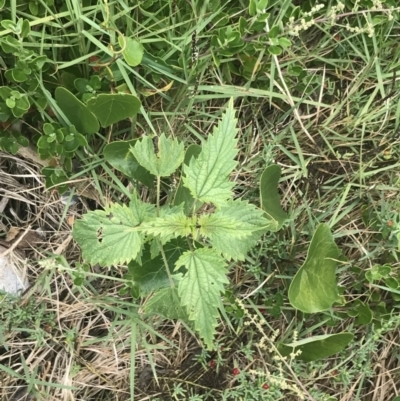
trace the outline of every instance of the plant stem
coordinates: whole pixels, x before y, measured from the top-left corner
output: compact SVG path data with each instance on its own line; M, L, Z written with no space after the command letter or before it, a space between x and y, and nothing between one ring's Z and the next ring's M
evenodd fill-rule
M171 274L166 256L162 245L160 240L157 240L163 260L166 270L170 283L171 288L175 288L175 283L174 285L173 279Z
M157 176L157 192L156 209L157 217L159 217L160 207L160 185L161 177L159 176Z

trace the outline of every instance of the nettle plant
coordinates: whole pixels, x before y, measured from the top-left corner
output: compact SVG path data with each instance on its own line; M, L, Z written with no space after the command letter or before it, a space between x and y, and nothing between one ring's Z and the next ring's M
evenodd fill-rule
M277 186L281 172L278 165L267 166L260 178L260 208L242 199L234 199L234 183L229 178L236 165L235 158L238 152L236 136L238 132L232 99L219 123L201 146L191 145L184 152L184 144L162 134L156 143L149 135L139 140L114 142L106 146L104 154L106 160L129 177L151 187L155 179L157 198L155 204L145 203L134 192L128 205L110 204L105 209L88 212L73 227L73 237L81 245L83 258L89 263L109 266L128 263L128 272L125 276L126 289L134 297L153 295L144 306L144 311L192 323L209 349L213 349L213 340L220 310L224 315L222 295L228 282L227 276L229 264L244 260L248 251L255 246L265 232L279 230L288 217L281 207ZM334 304L345 304L335 277L341 253L335 243L328 224L320 224L313 234L305 261L291 281L288 293L289 302L294 308L308 315L330 310ZM293 352L301 353L303 359L308 361L327 357L341 351L353 338L353 333L336 333L310 337L279 345L281 355L286 356ZM174 195L166 204L160 206L161 178L171 176L182 165L181 179Z
M72 236L81 245L83 258L93 264L97 263L104 266L129 263L129 270L134 281L145 290L156 290L146 310L157 311L165 316L191 321L207 346L211 349L219 311L222 307L221 294L228 283L227 275L229 262L244 260L247 252L254 247L266 230L277 230L281 224L266 212L242 199L234 199L233 190L235 184L229 178L236 165L235 157L238 153L236 136L238 131L232 100L217 127L202 145L197 157L193 156L182 168L182 186L178 191L187 191L186 196L181 196L182 201L160 206L160 191L161 179L174 173L185 160L184 143L161 134L155 148L152 138L148 136L136 141L129 149L134 158L143 168L156 177L157 189L156 205L145 203L133 194L129 205L111 204L104 209L88 212L83 218L75 223Z

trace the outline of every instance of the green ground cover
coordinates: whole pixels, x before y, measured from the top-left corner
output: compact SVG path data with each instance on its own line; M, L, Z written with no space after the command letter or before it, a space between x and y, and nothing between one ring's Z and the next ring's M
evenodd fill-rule
M30 286L18 297L2 292L0 303L0 400L124 401L129 400L312 400L317 401L400 400L400 277L399 272L400 108L398 100L400 8L395 0L302 1L96 0L0 0L0 254L29 280Z

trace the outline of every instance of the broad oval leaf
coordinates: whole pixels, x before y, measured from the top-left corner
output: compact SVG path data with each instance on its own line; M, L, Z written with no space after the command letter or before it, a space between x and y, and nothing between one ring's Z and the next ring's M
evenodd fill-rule
M113 142L105 146L103 153L106 161L112 165L112 166L126 175L130 178L138 180L149 187L153 187L155 176L150 173L143 167L139 164L130 149L136 143L137 139L129 141L119 141Z
M123 205L114 204L104 210L91 211L84 215L83 218L75 222L72 233L73 237L81 247L83 258L93 264L97 263L104 266L110 266L114 264L120 264L129 262L139 254L142 246L142 237L138 230L137 226L142 222L145 211L145 207L137 200L136 208Z
M286 356L301 349L301 354L297 356L297 358L305 361L313 361L331 356L341 351L354 339L354 334L345 332L336 334L320 335L311 337L289 344L279 344L278 349L283 356Z
M222 306L221 298L221 294L224 290L224 283L228 285L226 263L222 256L209 247L186 252L180 257L176 263L176 270L183 266L188 270L183 277L180 275L180 281L178 285L178 292L181 299L181 304L187 308L189 320L194 321L195 328L203 339L209 350L213 348L213 339L219 313L218 309Z
M62 87L58 87L55 91L55 98L59 107L68 119L71 124L75 126L78 132L83 134L90 133L96 133L99 129L99 124L95 115L89 110L87 106L83 103L74 95L66 89Z
M89 109L98 119L103 128L107 127L124 119L132 117L137 114L141 106L141 102L136 96L127 94L120 93L118 94L100 94L94 98L92 98L88 101L87 105Z
M120 47L126 46L123 51L123 56L128 65L134 67L140 64L142 60L144 52L143 45L137 41L131 38L125 37L124 38L120 36L118 39Z
M320 224L317 228L314 234L309 247L306 260L296 274L291 283L288 294L291 305L297 309L307 313L314 313L326 310L330 308L334 302L338 302L340 298L335 275L337 260L341 253L334 241L329 228L326 224Z
M288 215L283 210L280 203L280 198L278 190L278 185L281 174L281 168L277 165L271 165L264 170L260 180L260 189L261 207L265 212L267 217L271 222L270 230L277 231L283 226L284 222L288 219Z

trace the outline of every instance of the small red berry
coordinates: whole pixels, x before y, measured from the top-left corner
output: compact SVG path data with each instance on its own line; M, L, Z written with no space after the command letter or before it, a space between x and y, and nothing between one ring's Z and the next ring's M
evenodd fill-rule
M212 368L213 368L217 365L216 364L215 360L212 360L209 362L209 366Z
M264 383L262 387L264 390L268 390L269 389L269 385L266 383L265 384Z
M260 311L259 312L264 315L266 311L266 310L262 308L258 310Z
M235 376L240 374L240 370L238 368L234 368L233 371L233 375L235 375Z

